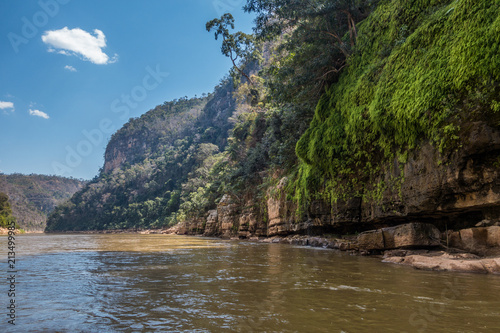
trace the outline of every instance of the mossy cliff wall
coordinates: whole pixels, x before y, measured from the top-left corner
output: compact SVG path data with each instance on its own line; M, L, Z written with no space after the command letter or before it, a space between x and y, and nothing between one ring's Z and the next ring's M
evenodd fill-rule
M468 228L484 220L499 221L500 214L500 0L475 1L467 0L449 1L431 0L409 1L382 1L370 17L359 25L356 50L349 60L349 67L320 100L309 128L297 144L296 151L301 160L295 172L282 179L276 187L267 189L267 202L237 202L228 196L201 222L188 221L179 227L179 232L242 237L314 233L349 233L410 222L430 222L442 230Z
M321 199L313 200L301 215L296 215L296 203L286 197L287 178L283 178L275 188L270 189L267 201L259 205L249 201L244 205L239 204L236 199L226 195L215 210L208 212L206 219L186 222L180 226L179 233L248 238L255 236L284 236L292 234L317 234L332 233L341 234L352 233L411 222L425 222L435 224L441 231L450 230L457 230L474 226L483 221L500 222L500 131L494 131L483 123L474 123L470 136L475 139L459 153L454 153L446 164L440 163L440 153L429 144L410 154L407 162L402 165L396 158L388 167L389 171L380 176L382 181L390 181L403 173L405 176L399 188L386 188L382 193L382 199L374 199L360 196L332 203Z

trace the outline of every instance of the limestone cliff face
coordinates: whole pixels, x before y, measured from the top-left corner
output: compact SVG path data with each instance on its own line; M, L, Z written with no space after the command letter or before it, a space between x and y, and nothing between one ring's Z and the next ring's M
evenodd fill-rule
M268 234L268 226L258 208L252 205L252 202L248 202L244 205L240 205L234 198L228 195L224 195L218 205L216 210L209 211L206 215L206 219L193 219L186 221L179 226L177 233L184 234L202 234L205 236L214 236L226 238L235 237L245 238L256 237L266 237Z
M444 160L437 150L427 143L410 156L407 163L402 166L404 180L401 185L400 196L394 191L385 193L383 202L379 204L372 202L364 202L361 206L361 220L368 222L379 222L387 220L425 219L441 226L447 224L449 228L459 228L471 226L485 219L500 219L500 132L481 122L471 123L467 135L462 140L462 147L448 158ZM399 165L395 165L392 173L384 175L386 179L398 176Z
M500 255L500 227L496 221L497 226L479 227L464 229L457 231L449 232L448 242L451 247L462 249L475 254L488 256L491 255Z
M128 138L128 140L125 140L113 142L108 145L105 152L105 161L103 169L105 173L107 173L115 169L120 167L127 162L131 162L131 156L139 151L139 150L144 151L147 147L145 143L140 143L141 140L138 138Z
M232 82L218 88L215 93L208 98L187 100L187 99L165 103L154 108L138 118L133 118L112 136L106 148L103 170L106 174L121 167L127 163L131 165L153 156L158 152L171 145L177 140L189 136L195 132L203 133L209 130L201 140L210 142L222 148L226 145L227 131L233 126L228 120L234 112L234 106Z
M169 103L159 106L136 119L132 119L113 135L106 148L105 155L105 162L102 170L107 173L122 166L126 163L131 164L141 161L158 151L164 146L173 144L174 141L184 136L188 133L193 130L196 121L201 114L207 102L203 102L192 106L187 110L176 110L176 106Z
M288 179L283 177L276 187L268 190L268 198L263 209L252 208L252 202L240 203L228 195L224 196L215 210L208 213L205 221L188 221L183 229L184 233L201 234L209 236L236 237L245 238L265 236L284 236L298 234L351 233L414 222L424 222L432 224L442 231L469 228L485 220L492 222L500 222L500 132L481 122L470 124L468 133L462 140L462 147L450 156L443 158L437 150L426 143L409 155L408 161L404 164L394 161L379 178L387 183L395 179L401 179L401 184L385 190L381 199L373 199L353 198L347 201L339 201L334 205L320 200L312 202L302 217L296 216L294 203L285 199L284 188ZM455 234L454 244L461 245Z

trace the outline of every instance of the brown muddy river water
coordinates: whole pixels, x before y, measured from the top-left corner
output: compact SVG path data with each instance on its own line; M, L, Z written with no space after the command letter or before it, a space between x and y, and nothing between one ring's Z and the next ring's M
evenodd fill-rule
M352 256L331 250L191 237L156 235L117 234L113 235L26 235L16 237L16 315L15 326L8 324L8 278L0 283L1 301L0 332L287 332L500 332L500 276L419 271L412 268L382 263L376 258ZM7 237L0 237L2 274L7 277Z

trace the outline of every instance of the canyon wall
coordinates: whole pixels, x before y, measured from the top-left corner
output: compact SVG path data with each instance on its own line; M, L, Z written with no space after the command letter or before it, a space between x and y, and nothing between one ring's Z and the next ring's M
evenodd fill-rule
M400 185L388 187L383 191L381 199L368 199L359 197L333 203L317 200L311 203L304 214L297 217L295 203L286 199L285 190L287 178L282 178L274 188L269 188L266 202L239 201L229 195L224 196L215 210L206 213L206 218L186 221L177 227L177 234L197 234L209 236L248 238L299 235L351 234L410 223L424 223L433 225L441 232L450 231L452 245L464 248L472 243L472 236L462 241L460 237L460 229L475 228L497 225L500 219L500 132L482 122L471 123L461 142L462 147L451 155L444 157L427 142L408 155L408 159L404 164L395 160L378 178L388 184L392 179L400 179Z

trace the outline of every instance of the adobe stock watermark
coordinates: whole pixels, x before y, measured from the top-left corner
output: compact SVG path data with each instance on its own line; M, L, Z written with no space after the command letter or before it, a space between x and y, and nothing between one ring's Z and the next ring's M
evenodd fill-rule
M285 293L287 288L277 288L270 293L270 297L266 298L248 307L245 316L238 318L238 325L235 327L237 332L258 332L265 331L266 326L270 321L275 320L274 314L282 313L286 308L287 299ZM328 264L328 252L324 252L318 248L312 248L310 253L303 265L294 265L288 270L282 272L277 279L290 283L294 283L309 275L311 271L318 267ZM280 246L282 245L276 244L270 246Z
M21 19L21 24L20 33L10 32L6 35L14 51L18 54L19 48L22 44L28 44L30 40L37 36L41 28L47 25L50 19L55 17L59 13L61 5L65 5L71 1L69 0L41 0L37 2L41 10L36 11L30 18L23 16Z
M411 314L409 318L409 324L418 330L416 331L420 333L426 332L429 327L429 323L433 323L437 321L441 315L445 312L447 308L452 302L457 300L462 294L459 288L459 282L457 277L455 277L453 283L449 282L445 282L445 287L441 292L440 297L436 303L431 303L426 307L420 307L419 310Z
M242 7L244 2L246 1L242 0L213 0L212 4L218 15L218 16L222 16L224 14L232 11L239 7Z
M72 173L74 169L80 166L84 158L92 154L95 148L101 145L107 135L112 133L118 129L113 120L108 118L103 118L99 123L98 127L90 130L84 129L82 132L83 138L73 147L69 145L65 146L66 154L64 162L56 161L52 161L52 168L56 175L67 175ZM149 66L145 67L146 74L143 78L141 84L134 86L129 93L123 93L120 97L113 100L110 105L111 112L118 115L120 120L125 121L129 117L130 111L138 107L140 102L144 101L147 97L149 92L157 88L170 73L160 71L160 65L156 65L155 70Z

